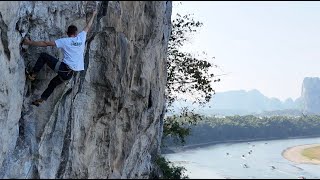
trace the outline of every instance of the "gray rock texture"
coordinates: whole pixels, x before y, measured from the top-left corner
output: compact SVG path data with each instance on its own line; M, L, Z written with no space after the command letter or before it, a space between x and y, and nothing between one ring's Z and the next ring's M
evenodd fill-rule
M162 124L165 110L166 58L168 41L171 29L171 13L172 5L170 1L0 1L0 119L0 178L149 178L155 167L154 160L159 153L162 134ZM75 74L71 80L57 87L49 99L38 107L32 106L30 102L39 97L55 74L49 67L45 66L39 73L35 82L27 81L25 75L25 69L31 69L42 51L62 59L62 52L54 47L23 47L19 44L25 36L29 36L32 40L45 40L52 41L65 36L66 28L73 23L80 31L85 25L91 14L93 6L98 6L99 12L87 39L85 53L85 70Z
M304 113L313 114L320 114L320 78L316 77L308 77L304 78L302 87L301 96L302 104Z

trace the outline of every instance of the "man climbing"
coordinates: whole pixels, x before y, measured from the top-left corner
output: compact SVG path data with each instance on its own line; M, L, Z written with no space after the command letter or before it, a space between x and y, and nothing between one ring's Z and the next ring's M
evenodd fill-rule
M55 88L63 82L71 79L73 75L74 71L79 71L84 70L84 50L85 46L86 36L92 25L97 12L95 9L90 19L84 29L78 35L77 31L77 27L73 25L69 25L67 32L68 37L58 39L54 41L32 41L28 38L24 39L23 44L28 45L44 47L51 46L55 46L63 49L63 61L61 62L56 58L46 53L41 53L34 67L31 72L27 72L27 76L31 81L35 80L36 75L46 63L51 69L55 71L58 75L53 78L50 82L46 90L42 93L41 98L36 100L32 102L32 104L38 106L49 97Z

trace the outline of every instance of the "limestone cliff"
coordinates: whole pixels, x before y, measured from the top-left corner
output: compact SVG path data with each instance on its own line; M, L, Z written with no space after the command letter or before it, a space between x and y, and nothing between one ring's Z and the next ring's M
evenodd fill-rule
M54 1L0 1L0 8L0 125L0 178L148 178L154 167L153 161L160 149L165 102L164 94L166 79L166 56L168 39L170 34L171 2L167 1ZM69 25L74 24L81 30L90 16L92 3L98 6L99 12L93 24L92 31L88 34L85 53L85 70L75 74L71 80L59 86L55 90L46 102L37 107L31 105L31 101L39 97L55 74L50 68L44 67L39 73L35 82L26 81L25 68L32 68L41 52L45 52L62 59L62 52L53 47L29 47L25 49L20 46L20 42L27 35L33 40L54 40L66 36L65 32Z
M316 77L307 77L305 78L304 78L302 86L301 96L303 108L303 112L305 113L314 114L320 114L320 78Z

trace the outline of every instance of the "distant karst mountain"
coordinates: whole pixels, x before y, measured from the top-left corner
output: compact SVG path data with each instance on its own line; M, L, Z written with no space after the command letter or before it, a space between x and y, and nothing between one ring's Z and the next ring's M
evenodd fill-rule
M238 90L216 93L208 104L204 107L200 107L189 102L178 101L174 103L174 109L178 112L180 107L187 107L194 108L196 112L206 115L246 115L250 114L261 115L295 115L303 113L306 114L320 114L320 78L316 77L305 77L302 84L301 96L295 100L289 98L284 101L280 101L279 99L275 98L269 98L264 95L256 89L248 91L242 90Z
M280 101L279 99L275 98L269 98L264 95L260 92L255 89L249 91L241 90L237 90L224 92L216 93L211 100L205 107L201 107L194 105L189 102L179 102L179 101L174 104L176 109L180 107L186 106L195 108L195 111L205 115L243 115L264 113L270 111L287 110L291 109L292 110L297 110L301 109L301 98L294 100L289 98L284 101Z
M265 111L283 110L288 109L299 109L298 101L294 101L290 98L283 102L276 98L269 98L265 96L257 90L246 91L242 90L237 91L230 91L221 93L217 93L213 98L211 102L210 101L211 108L218 112L229 111L231 110L240 115L244 114L261 113Z
M316 77L307 77L303 79L302 90L301 96L302 102L303 112L307 114L319 114L320 112L320 78Z

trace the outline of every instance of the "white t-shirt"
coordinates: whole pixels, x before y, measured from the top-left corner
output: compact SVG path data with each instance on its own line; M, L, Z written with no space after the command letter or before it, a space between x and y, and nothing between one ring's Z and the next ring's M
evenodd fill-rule
M76 37L71 37L63 38L55 40L55 43L58 48L62 48L63 50L63 56L64 54L63 62L68 65L71 69L75 71L79 71L84 70L84 51L85 47L86 35L87 34L85 31L81 31Z

